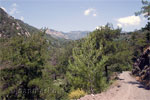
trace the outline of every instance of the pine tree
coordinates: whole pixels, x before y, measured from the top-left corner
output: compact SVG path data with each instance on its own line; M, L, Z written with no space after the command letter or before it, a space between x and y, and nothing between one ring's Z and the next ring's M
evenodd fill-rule
M8 100L13 99L11 100L18 99L22 99L20 100L29 99L40 99L44 98L40 95L43 93L43 88L40 87L40 81L43 80L44 82L43 74L44 66L46 65L47 61L47 55L48 45L46 39L43 38L44 34L40 33L41 34L35 34L30 37L27 38L22 36L18 36L4 39L5 40L1 40L1 44L0 44L2 48L0 48L0 65L1 63L0 72L0 99L4 99ZM50 82L49 85L51 86Z
M89 35L79 47L74 48L73 53L73 58L70 62L69 68L70 72L68 72L68 78L71 85L72 83L73 88L75 89L79 88L91 93L100 92L105 88L107 83L109 80L109 73L113 71L121 71L125 69L121 68L123 65L127 64L126 61L128 60L130 61L128 57L127 58L129 51L128 53L128 48L121 48L123 49L119 48L124 46L119 43L120 42L118 38L118 37L120 33L120 29L113 29L110 24L108 24L104 27L99 28L101 29L96 30ZM119 54L121 54L123 55L122 59L119 58ZM122 62L122 66L121 64Z
M147 24L144 29L145 33L145 34L147 45L150 45L150 2L143 0L142 1L143 6L140 11L135 13L135 15L139 15L143 14L146 19L147 17L147 22L148 20Z

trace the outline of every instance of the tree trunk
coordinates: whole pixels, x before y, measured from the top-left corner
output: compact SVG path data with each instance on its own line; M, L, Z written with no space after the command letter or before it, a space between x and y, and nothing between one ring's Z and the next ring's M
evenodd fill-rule
M106 64L105 68L105 72L107 80L107 82L109 82L108 71L108 66Z

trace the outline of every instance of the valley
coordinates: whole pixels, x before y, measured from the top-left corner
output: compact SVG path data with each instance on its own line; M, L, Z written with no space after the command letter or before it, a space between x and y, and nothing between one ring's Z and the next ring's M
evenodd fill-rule
M150 2L146 0L142 0L142 2L136 1L112 1L110 2L94 0L79 1L73 0L74 1L63 0L60 2L59 0L45 1L40 0L36 1L21 1L17 0L13 1L5 0L0 0L0 100L150 100L150 25ZM141 8L138 12L136 8ZM123 13L127 17L122 17ZM46 28L41 28L45 26L50 26ZM81 30L91 30L89 31L79 31ZM127 15L132 13L136 15ZM51 29L52 25L55 29ZM125 6L126 4L131 6ZM74 29L80 29L77 31ZM108 23L109 21L113 23ZM58 31L62 29L63 31Z

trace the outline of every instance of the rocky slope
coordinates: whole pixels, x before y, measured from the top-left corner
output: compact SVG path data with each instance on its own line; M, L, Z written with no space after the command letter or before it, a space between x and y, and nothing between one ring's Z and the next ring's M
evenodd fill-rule
M68 39L67 35L66 35L62 32L57 31L52 29L48 29L47 28L46 33L51 35L52 37L57 38L61 38Z
M150 88L150 46L147 46L144 51L142 55L138 58L137 59L133 66L132 74L138 76L137 79L141 82L147 87L145 88Z
M32 26L28 25L28 24L23 22L23 21L16 19L9 15L1 8L0 9L0 37L10 37L18 35L22 35L27 37L31 35L31 34L35 34L39 32L40 32L42 31ZM45 37L52 42L50 43L55 46L59 46L70 40L68 40L60 38L59 39L57 38L53 38L51 34L46 34ZM54 30L52 30L50 31L54 32ZM63 37L63 34L62 35Z
M9 37L17 35L22 35L27 36L27 37L31 35L31 33L39 31L39 30L27 24L20 20L15 19L11 16L6 13L1 7L0 10L0 37Z

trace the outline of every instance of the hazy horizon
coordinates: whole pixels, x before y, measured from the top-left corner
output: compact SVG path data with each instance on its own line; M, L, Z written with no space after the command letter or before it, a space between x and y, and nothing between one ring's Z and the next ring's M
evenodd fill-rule
M18 19L20 19L29 24L35 27L39 28L46 27L59 31L65 32L76 31L80 30L81 31L92 31L98 26L105 25L109 22L110 23L112 23L115 28L118 26L123 28L123 31L134 31L135 29L139 29L144 26L145 26L146 22L145 18L142 16L135 16L134 14L135 12L140 10L141 6L142 5L140 0L88 0L35 0L12 0L14 1L8 0L0 0L0 7L4 8L10 15Z

